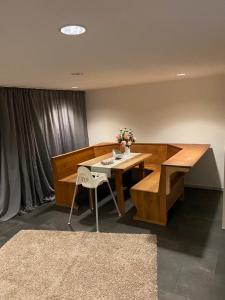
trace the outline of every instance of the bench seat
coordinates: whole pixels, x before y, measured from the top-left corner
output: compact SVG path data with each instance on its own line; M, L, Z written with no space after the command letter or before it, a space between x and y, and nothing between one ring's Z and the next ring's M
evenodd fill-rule
M60 182L75 183L77 178L77 173L75 173L59 180Z
M161 168L159 166L157 169L140 181L131 188L132 190L136 190L144 192L153 193L158 193L159 189L160 177L161 172Z
M210 145L205 144L201 145L179 144L162 144L140 143L136 143L131 146L131 152L142 153L151 153L150 157L144 161L144 168L146 177L131 188L131 198L137 210L135 219L157 224L166 225L167 221L167 215L168 211L177 200L183 198L184 186L184 175L192 168L208 149ZM52 158L52 163L53 169L56 200L57 205L61 206L70 207L72 201L77 173L76 175L78 165L83 162L108 153L112 153L112 149L119 149L121 145L113 143L104 143L104 144L88 147L60 155Z

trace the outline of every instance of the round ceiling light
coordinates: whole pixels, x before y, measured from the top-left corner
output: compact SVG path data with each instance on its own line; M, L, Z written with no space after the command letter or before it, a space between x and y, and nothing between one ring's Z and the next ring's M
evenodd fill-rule
M61 33L65 34L66 35L72 35L72 36L76 35L80 35L86 32L86 31L85 27L84 27L80 25L67 25L60 28Z
M74 72L76 73L71 73L72 76L83 76L85 74L82 72Z

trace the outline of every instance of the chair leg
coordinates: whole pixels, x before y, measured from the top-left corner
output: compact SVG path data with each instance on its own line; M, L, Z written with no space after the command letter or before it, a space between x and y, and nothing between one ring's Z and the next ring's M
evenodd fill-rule
M89 189L89 206L92 212L94 210L93 199L93 192L92 194L93 189Z
M97 188L95 188L95 205L96 219L96 231L99 232L99 228L98 213L98 205L97 192Z
M71 219L74 206L76 196L77 190L77 188L78 186L76 182L73 198L71 208L69 217L68 224L69 226L71 223Z
M121 216L121 214L117 204L117 202L114 196L113 192L109 183L109 181L107 181L108 186L113 199L114 203L116 207L116 211L117 210L119 216Z

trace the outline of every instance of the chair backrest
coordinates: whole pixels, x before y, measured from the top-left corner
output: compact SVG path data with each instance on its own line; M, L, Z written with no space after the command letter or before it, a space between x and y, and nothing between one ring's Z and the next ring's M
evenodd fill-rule
M89 169L85 167L82 166L78 168L77 175L77 184L81 184L83 187L90 188L95 188L95 184L94 179Z

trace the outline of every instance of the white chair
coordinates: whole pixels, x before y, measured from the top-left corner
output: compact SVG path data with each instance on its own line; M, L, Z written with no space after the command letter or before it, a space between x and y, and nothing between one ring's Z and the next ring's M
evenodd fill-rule
M69 226L71 223L71 219L74 205L77 191L77 187L81 184L84 187L90 189L95 189L95 202L96 220L96 224L97 232L99 232L98 211L97 189L97 188L105 182L107 183L111 194L119 216L121 216L119 209L110 185L106 174L104 173L91 172L88 168L84 167L80 167L78 168L76 184L73 198L69 217L68 224Z

